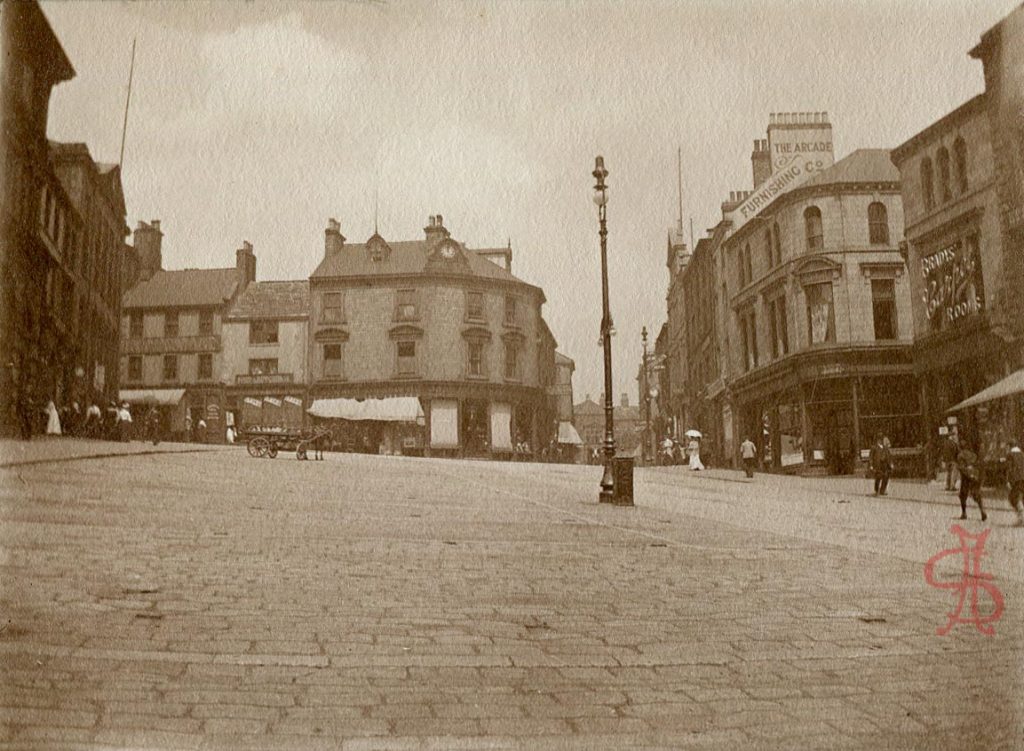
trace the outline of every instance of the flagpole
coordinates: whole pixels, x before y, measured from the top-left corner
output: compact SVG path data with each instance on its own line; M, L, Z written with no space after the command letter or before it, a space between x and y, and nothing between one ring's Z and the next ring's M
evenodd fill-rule
M136 38L133 37L130 68L128 86L124 116L119 160L118 164L123 174L123 162L128 116L131 94L136 46Z

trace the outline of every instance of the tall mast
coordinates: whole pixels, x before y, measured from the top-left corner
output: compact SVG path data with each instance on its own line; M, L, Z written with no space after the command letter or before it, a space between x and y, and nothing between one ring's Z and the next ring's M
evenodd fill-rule
M136 38L133 38L128 86L124 116L119 160L118 164L123 176L123 162L128 116L131 94L136 46Z
M681 155L681 147L679 147L677 153L678 167L677 165L678 194L678 206L679 212L677 225L679 234L681 235L683 230L683 213L682 190L682 178Z

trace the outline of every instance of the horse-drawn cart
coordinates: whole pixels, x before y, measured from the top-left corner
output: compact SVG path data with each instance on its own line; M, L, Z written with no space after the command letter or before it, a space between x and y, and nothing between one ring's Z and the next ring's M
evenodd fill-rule
M250 429L244 433L248 453L255 458L276 458L279 452L295 450L296 458L302 460L308 458L307 453L308 448L312 447L317 451L318 457L322 458L323 447L329 442L330 433L324 430L304 431L292 429Z

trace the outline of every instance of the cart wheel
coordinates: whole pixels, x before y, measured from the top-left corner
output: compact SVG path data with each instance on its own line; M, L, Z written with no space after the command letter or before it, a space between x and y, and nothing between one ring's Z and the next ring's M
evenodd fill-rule
M257 443L259 439L254 438L250 438L247 442L247 450L250 456L254 457L254 458L259 456L258 446Z
M276 458L278 454L278 448L276 443L270 443L266 453L267 456L272 459Z
M261 458L267 455L270 447L270 442L265 437L260 437L254 440L255 448L257 457Z

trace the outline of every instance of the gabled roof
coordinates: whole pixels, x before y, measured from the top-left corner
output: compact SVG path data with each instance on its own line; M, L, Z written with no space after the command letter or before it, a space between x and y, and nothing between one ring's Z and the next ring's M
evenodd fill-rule
M284 318L309 317L309 284L307 280L297 281L270 281L250 283L238 297L226 315L226 319Z
M798 187L801 188L842 183L865 183L900 182L900 173L891 160L889 149L858 149L826 169L818 173Z
M377 260L373 259L365 244L345 244L340 251L326 256L314 271L310 278L350 277L417 274L425 272L432 245L425 240L388 242L391 252ZM528 284L496 264L463 245L459 244L463 251L471 274L482 278L511 281Z
M573 410L574 415L579 416L584 415L603 414L604 411L602 406L598 404L591 399L585 399L584 401L576 405L574 405Z
M183 307L214 306L222 305L231 299L235 293L239 278L238 270L234 267L215 269L191 269L167 271L159 270L148 280L140 282L125 293L122 302L122 308Z

